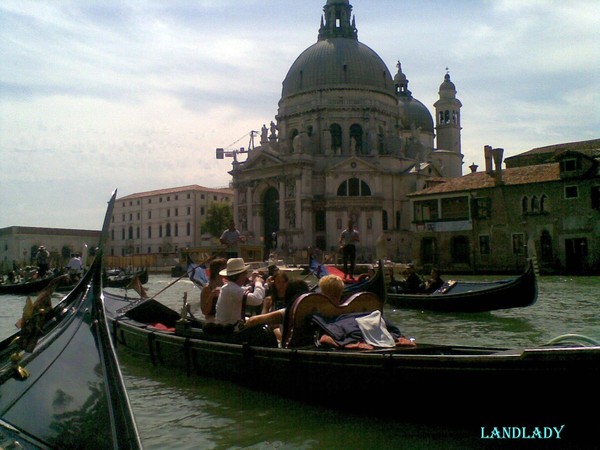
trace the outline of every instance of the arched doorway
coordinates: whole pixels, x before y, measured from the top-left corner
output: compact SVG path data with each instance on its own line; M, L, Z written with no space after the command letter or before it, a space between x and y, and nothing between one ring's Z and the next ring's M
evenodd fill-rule
M265 192L263 198L263 238L265 255L268 255L276 246L276 239L273 239L273 233L279 233L279 194L277 189L270 187Z

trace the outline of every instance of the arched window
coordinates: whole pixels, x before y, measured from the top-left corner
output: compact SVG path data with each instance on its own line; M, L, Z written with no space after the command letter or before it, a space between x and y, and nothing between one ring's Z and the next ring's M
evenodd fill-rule
M522 206L521 211L522 209L522 214L526 214L528 211L528 199L526 195L522 200Z
M177 237L178 235L178 225L176 222L174 229L174 236Z
M382 226L383 230L388 230L389 225L388 224L388 214L386 210L382 210Z
M332 124L330 128L331 140L331 148L334 154L341 154L342 144L342 129L340 125L336 124Z
M537 197L537 196L534 195L531 200L531 212L534 213L534 214L539 212L539 201Z
M337 192L337 196L370 196L371 194L370 188L366 182L357 178L351 178L344 181L339 185Z
M189 236L191 235L191 224L188 222L186 226L186 235Z
M159 226L159 238L162 238L163 234L163 227L161 223Z
M170 237L171 235L171 224L169 223L167 223L165 227L165 235L166 237Z
M363 132L362 127L358 124L353 124L350 128L350 138L351 146L354 146L354 151L355 149L356 154L360 155L361 154L365 154L363 151Z
M148 236L146 237L151 238L152 238L152 231L151 226L148 226Z
M293 143L294 139L299 133L297 129L294 129L290 132L289 137L289 152L292 153L294 152Z

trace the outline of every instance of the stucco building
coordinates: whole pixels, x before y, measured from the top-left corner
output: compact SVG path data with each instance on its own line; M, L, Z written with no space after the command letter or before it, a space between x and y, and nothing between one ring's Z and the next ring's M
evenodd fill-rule
M473 172L460 178L429 180L427 188L409 195L412 204L414 240L413 259L419 266L437 265L451 272L518 272L525 267L527 257L536 257L541 273L572 273L577 274L600 273L600 139L538 148L506 159L506 168L502 169L503 149L485 146L486 171Z
M234 216L241 230L252 240L263 243L266 249L272 248L275 236L279 252L284 256L297 250L316 247L326 251L335 251L341 232L351 218L360 231L361 241L357 251L358 260L370 260L376 256L378 243L385 242L383 254L398 261L411 258L410 237L411 213L407 194L423 187L428 177L457 177L462 175L461 132L461 103L456 96L456 88L447 72L439 87L439 99L434 105L435 119L429 111L409 90L409 81L399 63L394 77L376 52L358 40L358 32L350 3L346 0L328 0L323 9L317 42L303 51L292 64L284 80L276 120L262 127L259 146L248 151L246 161L233 161Z
M232 189L221 189L209 188L197 185L178 187L136 193L116 199L109 230L109 240L105 256L117 256L161 254L173 254L184 248L201 246L201 225L206 219L206 214L211 203L216 202L232 205L233 195Z
M37 227L12 226L0 229L0 273L5 273L13 268L13 264L22 267L35 264L35 256L40 245L44 245L50 253L51 267L61 267L67 263L71 253L81 253L83 262L88 263L88 256L93 256L93 250L98 244L100 236L100 231L88 230L55 228Z

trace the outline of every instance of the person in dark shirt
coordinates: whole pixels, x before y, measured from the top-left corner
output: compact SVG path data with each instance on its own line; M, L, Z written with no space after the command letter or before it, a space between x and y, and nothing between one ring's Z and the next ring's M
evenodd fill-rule
M437 268L433 267L430 274L430 278L426 281L425 286L425 293L429 294L432 293L438 289L443 286L445 280L441 279L439 270Z
M410 294L423 293L424 289L423 284L421 279L416 272L413 264L409 264L407 268L407 275L404 281L403 285L405 293Z

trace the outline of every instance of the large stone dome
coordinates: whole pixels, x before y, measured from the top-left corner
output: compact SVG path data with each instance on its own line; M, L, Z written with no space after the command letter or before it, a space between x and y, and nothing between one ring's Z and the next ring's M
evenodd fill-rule
M292 65L283 82L282 98L290 97L301 93L318 90L341 89L355 89L377 91L388 94L394 95L394 83L390 73L385 64L375 51L355 39L341 37L324 39L320 40L302 53Z

